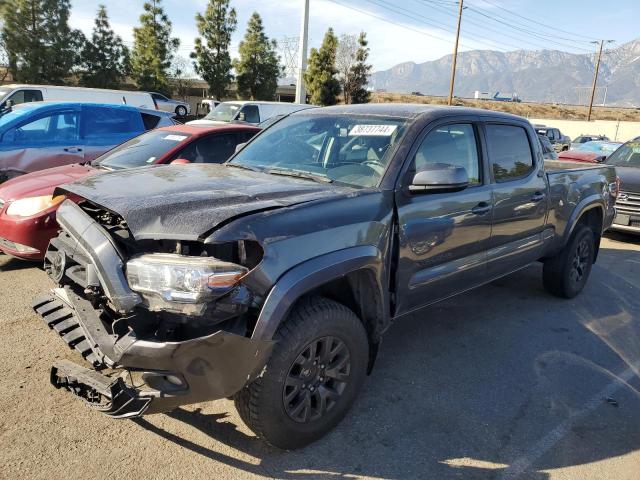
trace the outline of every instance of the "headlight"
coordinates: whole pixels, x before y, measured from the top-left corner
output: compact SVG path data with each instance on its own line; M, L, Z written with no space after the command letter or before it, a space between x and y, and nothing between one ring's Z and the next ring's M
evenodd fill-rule
M52 195L44 195L46 196L31 197L17 200L11 203L7 209L6 214L21 217L29 217L46 210L61 203L66 197L62 195L53 197Z
M167 302L198 304L226 293L237 284L240 279L248 272L248 268L235 264L222 261L212 257L193 257L174 254L146 254L134 258L127 263L126 268L127 279L131 289L136 292L158 296Z

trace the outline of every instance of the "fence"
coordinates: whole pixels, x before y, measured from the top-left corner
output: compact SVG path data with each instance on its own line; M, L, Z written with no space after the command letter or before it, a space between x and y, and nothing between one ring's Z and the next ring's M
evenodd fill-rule
M558 128L563 134L568 136L573 139L583 134L600 135L604 135L613 141L627 141L636 137L640 136L640 122L601 120L597 120L589 122L585 121L549 119L534 119L529 120L534 124L541 124L552 127Z

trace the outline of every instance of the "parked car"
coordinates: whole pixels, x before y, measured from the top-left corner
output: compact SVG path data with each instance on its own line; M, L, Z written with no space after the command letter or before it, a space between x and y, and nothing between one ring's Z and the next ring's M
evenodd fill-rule
M571 144L570 138L567 136L562 134L559 129L545 126L543 125L535 125L535 129L538 134L541 135L547 136L556 151L559 152L568 150Z
M606 155L597 152L577 150L569 150L563 151L558 154L558 160L563 161L577 162L586 163L593 163L595 164L604 162L606 159Z
M541 144L543 157L546 160L558 160L558 155L553 146L546 135L538 135L538 140L539 139Z
M113 417L133 417L170 410L179 405L233 396L241 417L256 434L278 448L292 449L321 438L344 417L374 364L381 336L393 320L542 260L544 285L551 293L568 298L578 295L587 281L603 231L612 223L617 182L613 166L572 166L552 161L546 171L534 128L525 119L499 112L420 105L369 104L322 108L293 113L262 132L223 165L164 166L103 174L66 185L57 192L82 199L80 203L64 201L58 211L62 233L51 241L44 267L58 287L34 302L35 311L88 363L55 360L50 377L55 387L67 389Z
M605 156L605 158L618 149L624 142L598 141L589 141L581 144L576 150L581 151L591 152L595 152L601 154Z
M191 113L191 108L189 103L187 102L171 99L159 93L155 92L151 92L151 96L156 104L158 109L167 112L175 113L178 117L182 118L185 117Z
M588 142L597 141L609 141L609 138L603 135L580 135L574 139L571 143L570 148L573 149L579 148L583 144Z
M0 86L0 111L8 107L25 103L46 101L112 104L122 104L145 109L156 109L152 96L147 92L116 90L76 87L67 87L47 85L26 85L12 84L10 85Z
M54 193L56 188L66 183L102 172L169 163L220 163L225 161L234 153L237 146L246 142L261 129L250 126L229 126L215 127L178 125L169 127L164 127L145 133L122 144L90 163L67 165L39 171L10 180L0 186L0 251L18 258L29 260L42 260L49 241L57 234L59 227L56 221L56 211L65 197Z
M640 140L634 140L624 144L606 159L606 164L615 167L621 180L622 185L621 190L616 203L617 214L613 222L611 230L623 231L629 233L640 234Z
M168 113L121 105L39 102L18 105L0 113L0 182L23 174L57 166L90 161L115 146L147 130L176 123Z
M203 119L187 122L187 124L194 125L208 125L226 123L237 121L249 124L257 125L265 121L274 116L287 114L306 109L313 108L313 105L279 102L229 101L231 102L222 102L206 115Z

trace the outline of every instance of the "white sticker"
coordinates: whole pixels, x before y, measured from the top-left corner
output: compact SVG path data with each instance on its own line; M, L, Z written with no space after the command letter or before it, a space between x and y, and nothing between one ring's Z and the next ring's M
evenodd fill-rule
M633 147L632 150L633 153L640 153L640 147Z
M156 159L156 157L154 156L150 157L146 162L147 163L151 163L155 161Z
M397 127L396 125L355 125L349 133L349 136L391 136L395 131Z
M165 140L177 141L178 142L179 142L184 140L189 137L185 136L172 134L164 137L162 138Z

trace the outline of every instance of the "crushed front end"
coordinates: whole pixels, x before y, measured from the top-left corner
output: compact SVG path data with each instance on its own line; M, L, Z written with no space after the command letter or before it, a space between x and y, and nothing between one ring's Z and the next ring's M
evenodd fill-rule
M232 396L260 374L271 352L274 342L250 339L258 307L251 291L243 285L242 280L260 260L261 252L257 246L240 242L234 244L208 245L175 241L152 241L136 242L129 233L123 218L88 202L78 205L66 201L58 210L58 221L62 228L60 235L52 240L45 257L45 270L59 286L34 302L34 308L50 328L56 331L67 344L84 358L88 365L79 365L65 360L56 362L51 369L51 383L58 388L64 388L82 398L95 408L113 417L124 418L168 411L178 406Z

